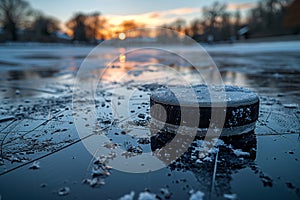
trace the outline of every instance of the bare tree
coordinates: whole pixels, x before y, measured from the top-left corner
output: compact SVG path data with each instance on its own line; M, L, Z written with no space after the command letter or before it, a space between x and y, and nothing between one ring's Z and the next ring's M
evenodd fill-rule
M121 27L122 32L127 32L126 35L126 37L135 37L140 36L139 33L140 32L136 29L143 27L145 25L136 22L135 20L125 20L118 26Z
M87 17L86 15L81 13L76 13L73 18L66 23L67 27L71 29L73 33L73 40L78 41L87 41L87 33L86 35L87 30L86 21Z
M107 26L107 21L105 17L101 16L100 12L95 12L88 15L86 20L87 30L87 37L91 40L95 41L95 42L99 39L103 39L107 36L103 33L103 29L104 31L106 24Z
M107 23L107 20L103 17L101 16L99 12L94 12L90 14L79 13L75 14L66 24L69 29L73 32L73 40L82 41L96 42L97 40L101 38L101 39L105 38L106 35L102 32L104 28Z
M198 19L197 19L193 21L192 20L191 26L191 30L193 34L199 34L199 35L203 33L203 22Z
M124 32L134 29L138 28L141 26L134 20L124 20L120 25L121 28L122 26L123 32Z
M300 1L298 0L296 0L287 6L286 11L286 16L284 16L283 22L285 27L293 30L293 33L300 33L300 20L299 22L300 16Z
M237 9L235 13L235 17L234 15L235 19L235 23L234 24L235 28L235 32L237 32L240 27L241 21L241 13L239 9Z
M287 8L291 0L260 0L255 8L252 9L251 12L249 19L250 29L256 34L260 36L269 35L280 34L284 34L288 33L286 29L285 30L282 23L287 11Z
M180 32L184 31L186 24L186 20L180 18L178 19L177 19L172 23L170 25L172 28L173 29L179 32Z
M90 15L91 21L90 26L89 26L91 30L91 37L95 40L97 39L99 34L98 33L99 28L102 24L100 22L100 15L102 15L98 12L95 12Z
M218 2L214 2L211 7L203 7L203 15L206 20L209 20L209 24L210 34L213 34L217 21L217 18L223 16L225 12L227 6L225 5L227 4L222 4Z
M231 15L227 12L224 12L221 17L221 24L220 33L221 31L220 38L222 40L228 40L233 34L232 27L233 27L231 23L230 22Z
M4 29L8 34L13 41L19 40L18 39L17 31L20 25L26 20L28 16L32 14L32 10L31 7L28 2L27 2L23 0L0 0L0 20Z
M204 25L202 21L198 19L196 19L191 22L190 29L189 28L190 32L189 35L195 40L199 42L200 41L203 39L202 37L204 29Z
M41 13L38 13L37 18L36 16L32 26L33 30L34 30L37 37L49 36L56 31L60 30L59 29L59 21L52 17L50 17L46 16Z

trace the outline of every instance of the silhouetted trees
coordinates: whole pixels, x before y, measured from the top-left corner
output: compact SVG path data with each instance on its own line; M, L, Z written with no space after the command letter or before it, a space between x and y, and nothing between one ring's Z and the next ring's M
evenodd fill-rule
M204 37L208 42L224 40L231 40L231 38L236 36L236 32L237 32L240 26L241 15L239 10L237 10L235 14L227 10L227 4L223 3L215 2L210 6L206 7L203 8L204 28Z
M285 27L290 29L294 32L292 33L299 33L300 31L300 0L294 0L286 9L286 15L285 15L283 20L284 24Z
M221 41L238 39L242 36L246 39L250 37L259 37L297 33L300 31L299 15L300 11L300 0L294 0L294 4L290 4L292 0L260 0L253 8L249 10L247 18L242 19L241 12L238 8L235 12L228 12L226 4L215 2L208 6L202 8L202 19L193 20L190 25L184 27L180 26L180 30L174 26L174 22L163 26L169 28L179 31L184 29L186 34L187 34L197 41L206 41L210 42L215 41Z
M122 31L123 32L124 32L134 29L142 27L142 25L135 22L135 20L124 20L119 26Z
M105 18L101 16L99 12L93 12L95 13L88 14L80 13L76 13L66 24L68 28L72 31L74 41L85 41L94 42L105 37L103 33L102 34L102 29L104 29L105 25L107 22Z
M81 13L76 13L72 19L67 23L67 27L71 29L73 33L73 40L82 41L87 41L87 36L86 32L87 27L85 23L87 16Z
M200 41L204 40L203 36L204 30L204 22L198 19L194 20L193 20L190 26L191 27L186 30L187 35L191 36L194 40L199 41Z
M99 12L95 12L91 14L87 17L87 20L90 20L87 23L87 38L91 38L95 40L101 37L100 32L100 31L102 28L103 22L101 22L100 18L100 14Z
M27 2L23 0L0 0L0 20L3 28L9 37L8 39L10 40L17 41L18 39L18 35L17 33L18 29L22 27L26 22L28 18L32 13L32 9L28 2Z
M246 13L243 10L243 16L238 8L235 12L227 9L227 5L223 3L215 2L208 6L202 8L202 18L194 19L189 25L185 20L180 18L175 20L171 23L162 25L162 27L178 31L180 33L189 35L197 41L219 41L239 39L240 35L255 37L260 37L296 33L300 31L299 15L300 11L300 0L294 0L291 5L292 0L259 0L255 6ZM60 29L60 22L54 18L33 10L26 0L0 0L0 23L1 27L0 36L1 41L11 40L15 41L19 39L23 41L42 41L46 42L59 41L68 41L68 36L60 37L63 33L57 34ZM103 39L109 39L122 32L137 28L144 27L144 25L134 20L125 20L117 25L111 25L107 19L98 12L89 13L87 14L78 12L65 24L68 30L64 30L72 37L73 41L92 42L97 42ZM154 34L141 31L127 33L126 37L149 37ZM168 32L169 35L163 37L161 42L171 42L174 37L174 33ZM158 33L153 35L160 35Z
M186 23L187 25L186 20L180 18L176 20L169 25L170 28L177 31L181 33L184 33L185 31L186 25Z
M59 21L55 19L52 17L48 17L40 13L38 13L38 14L35 18L32 25L32 29L35 35L38 40L43 40L43 38L51 36L54 33L60 29L59 26Z
M237 9L234 15L235 20L234 25L234 30L235 34L239 29L241 24L241 13L239 9Z
M217 18L222 16L225 12L226 6L226 4L222 4L218 2L214 2L211 7L203 7L203 14L204 20L207 20L208 22L209 30L210 34L213 34L214 32L214 30L218 23Z
M287 8L291 0L261 0L256 7L251 10L250 15L248 21L252 33L257 35L268 36L266 35L283 34L288 33L291 31L283 26L283 19L284 17L287 13ZM300 19L292 19L297 21Z

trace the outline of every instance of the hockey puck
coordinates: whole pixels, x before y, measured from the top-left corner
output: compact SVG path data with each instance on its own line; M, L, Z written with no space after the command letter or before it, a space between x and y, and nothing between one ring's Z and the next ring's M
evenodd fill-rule
M190 126L189 121L193 121L193 114L195 111L199 112L199 121L197 129L197 136L205 136L212 120L212 109L214 109L221 113L225 114L224 126L220 127L222 130L221 136L227 136L238 135L249 132L254 130L259 113L259 98L257 94L250 90L245 88L234 86L224 86L223 89L226 97L225 99L211 98L208 87L204 85L191 86L196 98L190 98L184 89L185 88L176 87L176 94L166 87L164 88L160 88L153 92L150 97L150 113L152 122L152 126L160 130L168 132L176 132L180 126L184 126L184 130L188 132L189 128L195 128ZM182 119L182 109L191 114ZM177 96L181 97L180 101L178 100ZM217 106L220 104L225 106ZM181 99L183 95L185 98Z

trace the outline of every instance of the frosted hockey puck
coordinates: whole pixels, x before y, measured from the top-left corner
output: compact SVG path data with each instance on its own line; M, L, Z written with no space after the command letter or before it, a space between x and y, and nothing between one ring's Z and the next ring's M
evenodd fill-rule
M221 128L222 132L221 136L239 135L254 130L256 121L257 121L259 113L259 98L257 94L248 89L235 86L228 86L222 87L226 97L224 99L212 98L206 85L191 86L196 98L191 98L184 88L178 87L176 89L176 94L166 87L164 88L160 88L153 92L150 97L150 113L152 120L152 126L156 127L157 129L169 132L176 132L179 126L184 126L186 131L188 132L189 128L195 128L190 126L189 121L193 120L193 112L194 114L196 109L199 114L199 120L197 130L197 136L204 136L210 126L212 113L212 109L214 109L218 112L226 112L224 124ZM183 109L188 113L192 113L183 119L181 114ZM178 96L181 96L180 101L178 100Z

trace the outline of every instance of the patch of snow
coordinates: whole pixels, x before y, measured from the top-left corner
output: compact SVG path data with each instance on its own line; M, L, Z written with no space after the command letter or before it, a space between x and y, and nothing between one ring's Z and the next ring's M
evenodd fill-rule
M298 104L294 104L292 103L290 104L284 104L282 105L286 108L298 108Z
M15 156L12 156L8 159L12 162L11 163L17 162L21 162L21 160Z
M151 193L147 192L141 192L139 195L138 200L156 200L156 194Z
M133 200L135 193L134 191L131 191L130 194L126 194L120 198L118 199L121 200Z
M197 159L196 162L196 164L199 164L204 163L199 159Z
M237 195L235 194L224 194L223 197L227 199L233 200L237 199Z
M110 175L109 171L105 169L106 168L100 166L99 168L99 166L95 166L94 168L93 166L92 172L92 176L108 176Z
M34 161L30 167L28 168L31 169L35 170L40 168L40 164L39 161Z
M207 153L216 153L218 152L218 148L215 147L220 146L221 146L225 143L221 140L214 140L210 142L211 141L197 140L193 142L195 144L194 149L195 147L195 151L204 152L205 152L205 154L203 152L202 154L204 155L201 155L200 156L201 152L198 156L202 158L206 156L205 155Z
M206 157L202 160L205 161L212 162L212 158L210 157Z
M104 180L100 178L93 178L91 179L84 179L82 182L83 184L87 184L92 187L95 187L100 186L105 184Z
M250 153L248 152L244 152L240 149L232 149L233 153L237 156L250 156Z
M204 193L200 191L194 192L192 189L190 192L191 194L189 200L203 200L204 194Z

